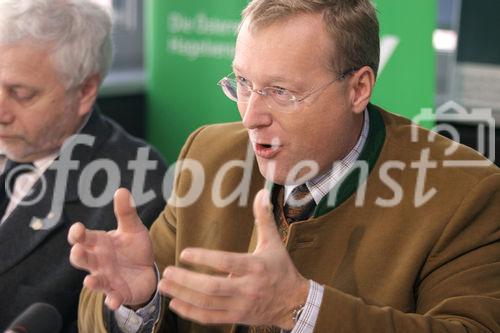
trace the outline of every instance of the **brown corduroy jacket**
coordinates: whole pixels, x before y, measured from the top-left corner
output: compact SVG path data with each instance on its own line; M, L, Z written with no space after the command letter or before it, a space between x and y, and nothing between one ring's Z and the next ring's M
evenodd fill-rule
M325 290L314 332L411 333L438 332L500 332L500 170L494 166L462 167L460 161L485 163L485 159L473 150L460 146L450 154L451 141L438 135L432 143L428 139L428 131L413 126L405 119L370 106L370 131L367 143L360 158L367 161L369 175L366 179L348 176L337 190L337 201L334 205L321 201L312 219L291 224L286 248L301 274L325 286ZM192 246L239 252L252 251L255 243L253 232L252 198L265 183L252 156L247 154L248 142L246 131L239 123L203 127L191 134L179 158L197 160L204 168L204 183L199 198L187 207L176 207L182 202L172 200L150 229L159 271L170 265L179 265L178 256L184 248ZM82 333L105 332L102 294L84 289L80 297L79 328ZM235 325L205 326L182 319L169 312L165 299L161 320L155 329L159 332L235 332ZM199 183L186 168L179 176L175 189L178 197L182 198ZM249 158L247 175L241 167L233 166L224 177L216 175L228 161L237 160L244 161Z

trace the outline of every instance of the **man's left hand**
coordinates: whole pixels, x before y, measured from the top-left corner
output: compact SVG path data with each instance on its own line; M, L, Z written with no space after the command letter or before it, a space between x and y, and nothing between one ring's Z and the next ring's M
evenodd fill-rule
M203 324L227 324L236 323L250 325L273 325L289 331L293 328L292 311L306 301L309 288L309 282L297 270L283 244L277 230L269 200L269 191L262 190L256 195L253 206L257 236L257 245L254 253L235 253L194 248L187 248L180 254L180 260L185 263L206 266L224 274L217 276L194 272L183 268L171 266L167 267L159 284L160 291L171 298L170 308L181 316Z

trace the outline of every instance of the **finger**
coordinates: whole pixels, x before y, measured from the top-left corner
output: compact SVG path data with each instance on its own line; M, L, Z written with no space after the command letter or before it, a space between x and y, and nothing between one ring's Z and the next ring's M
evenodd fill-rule
M170 266L165 269L161 283L161 285L167 285L173 283L207 295L218 296L231 296L237 293L237 279L230 279L223 277L215 276L194 272L178 267Z
M87 275L85 278L83 283L86 288L96 291L100 291L106 293L110 291L111 287L109 280L104 275L96 273L96 274Z
M94 247L97 242L99 233L102 233L102 231L95 231L87 229L82 223L78 222L78 223L73 224L70 228L68 232L68 236L67 238L70 245L75 245L73 244L79 243L87 247Z
M255 219L255 224L257 232L257 248L271 244L281 244L281 239L277 229L276 223L274 217L272 213L272 207L269 198L269 191L266 189L261 189L257 194L254 200L253 210Z
M201 324L222 324L237 323L239 318L236 318L233 313L225 310L211 310L197 307L193 305L183 301L179 299L174 299L170 301L169 307L175 312L182 317L189 320L197 322Z
M114 210L118 223L118 230L120 231L134 233L143 231L145 227L142 223L137 213L133 199L129 191L124 188L120 188L115 192L114 201Z
M105 303L108 308L113 311L117 310L123 303L123 297L119 293L115 291L110 291L107 295L105 299Z
M74 267L88 271L92 273L93 271L97 270L96 260L95 255L85 250L81 244L75 244L71 249L69 258L70 262Z
M118 309L123 302L123 298L121 294L116 291L111 289L111 285L109 280L103 275L99 274L95 274L86 276L83 283L85 287L91 290L95 291L102 292L106 295L105 302L106 306L110 309L114 311L114 310Z
M233 297L227 296L218 296L208 295L186 287L173 282L166 282L164 279L158 286L161 293L172 299L178 299L195 306L201 308L215 310L228 310L233 308L236 301Z
M68 232L67 240L70 245L73 245L80 242L83 242L85 238L85 228L82 223L77 223L73 224L70 228Z
M180 257L181 261L204 266L209 267L221 272L232 273L239 275L243 275L249 271L250 267L251 258L249 254L220 251L197 248L187 248L181 252Z

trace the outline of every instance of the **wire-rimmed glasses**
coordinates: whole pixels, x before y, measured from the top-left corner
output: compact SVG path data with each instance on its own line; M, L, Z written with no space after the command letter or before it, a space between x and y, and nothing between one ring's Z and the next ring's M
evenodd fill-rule
M269 108L276 109L287 112L291 112L298 109L298 104L310 96L318 92L322 91L327 87L337 81L342 80L349 75L357 71L357 69L351 69L344 72L333 80L304 94L298 95L287 89L279 87L265 87L261 89L253 89L253 83L244 78L231 73L220 80L218 84L222 89L225 95L230 99L239 103L248 103L248 102L253 91L254 92L264 97L266 104Z

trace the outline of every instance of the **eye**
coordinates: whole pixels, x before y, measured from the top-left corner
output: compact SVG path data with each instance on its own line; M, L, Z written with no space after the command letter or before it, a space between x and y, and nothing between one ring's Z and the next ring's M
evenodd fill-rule
M250 81L244 77L240 76L236 76L236 81L235 79L237 86L236 85L237 93L240 97L243 96L247 97L250 96L252 90Z
M288 101L292 99L292 94L288 89L280 87L272 87L270 90L270 94L271 92L272 96L281 101Z
M277 95L286 95L290 92L286 89L281 87L273 87L273 93Z
M236 76L236 80L238 84L245 87L249 87L250 85L250 81L244 77L240 76Z
M35 97L36 93L36 91L35 90L23 87L14 87L12 88L11 89L11 94L14 98L15 99L22 102L27 102L31 100Z

